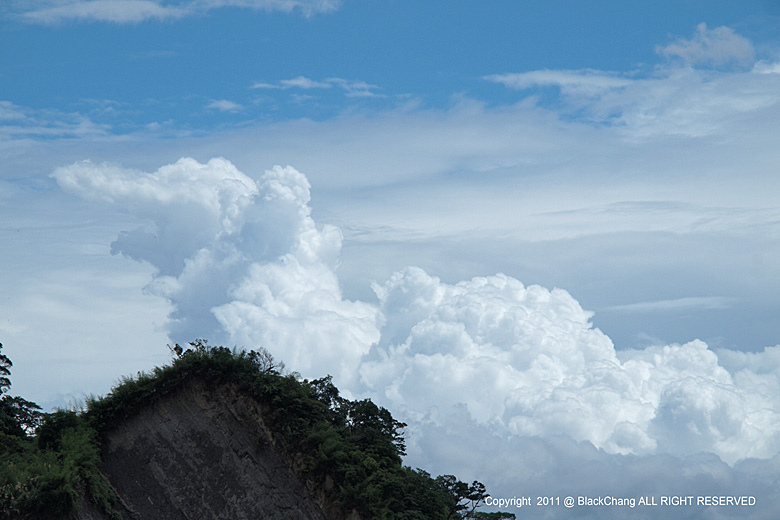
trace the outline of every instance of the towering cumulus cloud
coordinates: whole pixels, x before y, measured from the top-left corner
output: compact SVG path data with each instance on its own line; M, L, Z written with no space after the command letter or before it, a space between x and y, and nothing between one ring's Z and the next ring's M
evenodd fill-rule
M609 338L591 324L591 317L567 291L527 285L501 274L448 284L416 267L406 267L374 287L377 303L345 301L335 271L342 244L340 229L316 225L310 215L310 186L304 175L290 167L275 167L255 181L222 158L203 164L184 158L151 174L84 162L54 171L61 188L84 197L108 202L145 221L145 226L120 234L111 251L152 264L157 271L147 290L168 299L173 304L169 333L176 342L202 337L247 347L265 346L307 378L332 373L340 386L355 396L371 396L407 422L411 462L438 471L471 473L505 494L519 493L514 484L536 492L649 493L775 493L771 476L780 469L780 345L758 353L714 352L701 341L617 352ZM611 476L606 480L589 480L588 471ZM620 517L620 511L600 511L600 518Z
M182 159L151 174L83 161L53 172L61 187L84 197L106 201L146 221L146 225L120 235L112 245L112 253L151 263L158 271L146 290L168 299L175 307L170 317L170 337L176 342L201 337L249 346L272 346L275 354L305 374L328 371L345 383L356 374L360 359L380 336L377 327L378 311L373 305L343 300L334 270L343 240L339 229L329 226L317 227L309 214L310 186L305 176L291 167L275 167L256 181L236 169L228 160L216 158L203 165L192 159Z

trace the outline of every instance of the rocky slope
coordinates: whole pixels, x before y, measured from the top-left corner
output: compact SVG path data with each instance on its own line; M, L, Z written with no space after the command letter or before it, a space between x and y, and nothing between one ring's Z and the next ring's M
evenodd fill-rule
M201 380L191 380L178 390L152 402L136 414L124 420L109 432L104 448L102 469L121 499L124 518L144 520L243 519L278 519L325 520L322 503L318 503L275 446L271 433L264 423L262 411L255 401L243 395L232 384L210 388ZM105 515L86 504L82 504L79 520L106 520Z

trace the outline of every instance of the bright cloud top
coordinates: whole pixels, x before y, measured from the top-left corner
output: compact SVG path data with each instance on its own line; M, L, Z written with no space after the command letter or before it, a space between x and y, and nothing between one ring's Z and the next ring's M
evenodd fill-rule
M49 0L37 3L37 8L28 8L20 13L23 19L33 23L50 24L74 21L95 21L113 23L137 23L149 20L171 20L206 12L215 9L227 7L236 7L256 10L289 12L298 11L305 16L336 10L340 4L340 0L186 0L175 2L163 0L78 0L64 1Z
M565 436L615 454L691 454L711 451L730 464L745 458L772 458L780 445L780 347L768 348L764 353L739 356L727 354L728 369L721 364L718 355L701 342L616 352L610 339L590 323L592 315L564 290L529 286L503 274L449 284L411 266L374 285L379 304L344 300L336 273L343 237L337 227L316 225L311 217L309 184L305 176L291 167L274 167L257 180L247 176L225 159L213 159L204 165L188 158L148 173L83 162L56 170L53 174L62 188L83 197L105 201L148 222L144 227L120 234L111 251L154 264L158 273L146 289L168 299L174 306L170 327L172 340L185 341L199 336L249 347L264 345L307 378L330 373L353 395L371 395L417 423L440 429L456 418L506 438Z
M213 159L203 165L192 159L182 159L151 174L84 162L56 170L53 175L63 189L82 196L109 202L146 221L148 225L121 234L112 245L112 253L151 263L158 272L146 290L169 300L174 306L170 326L171 339L183 342L198 337L247 345L282 346L278 356L305 374L327 370L345 382L355 373L359 359L378 338L377 310L366 303L343 301L334 269L341 249L342 234L335 226L316 227L310 215L308 179L292 168L275 167L258 180L249 178L224 159Z

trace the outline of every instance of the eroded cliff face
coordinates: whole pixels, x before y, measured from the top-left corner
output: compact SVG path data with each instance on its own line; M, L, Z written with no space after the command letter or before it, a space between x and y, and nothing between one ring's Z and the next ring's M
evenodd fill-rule
M270 432L263 421L262 411L257 403L228 384L212 388L202 381L192 380L180 389L151 403L137 414L123 421L109 433L103 457L103 470L121 498L124 518L143 520L240 520L275 519L326 520L321 507L276 448ZM104 516L88 507L83 509L79 520L104 520Z

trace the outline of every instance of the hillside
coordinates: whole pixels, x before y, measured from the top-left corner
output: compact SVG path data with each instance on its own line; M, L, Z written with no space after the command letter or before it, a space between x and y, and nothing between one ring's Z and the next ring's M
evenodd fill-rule
M286 463L273 445L272 434L264 423L261 409L232 385L224 384L210 389L203 380L193 379L162 399L157 400L111 430L106 439L103 460L103 470L127 509L139 518L164 518L172 520L195 518L278 519L325 520L322 509L305 486Z
M257 519L331 520L509 518L513 515L475 512L487 494L481 483L467 484L450 475L437 477L402 466L404 424L394 420L388 411L368 401L351 401L341 397L329 377L309 381L284 371L265 350L245 352L210 346L200 339L184 349L176 345L173 363L122 381L105 397L89 400L85 410L40 414L33 403L3 395L0 412L0 520L50 519L55 520Z

